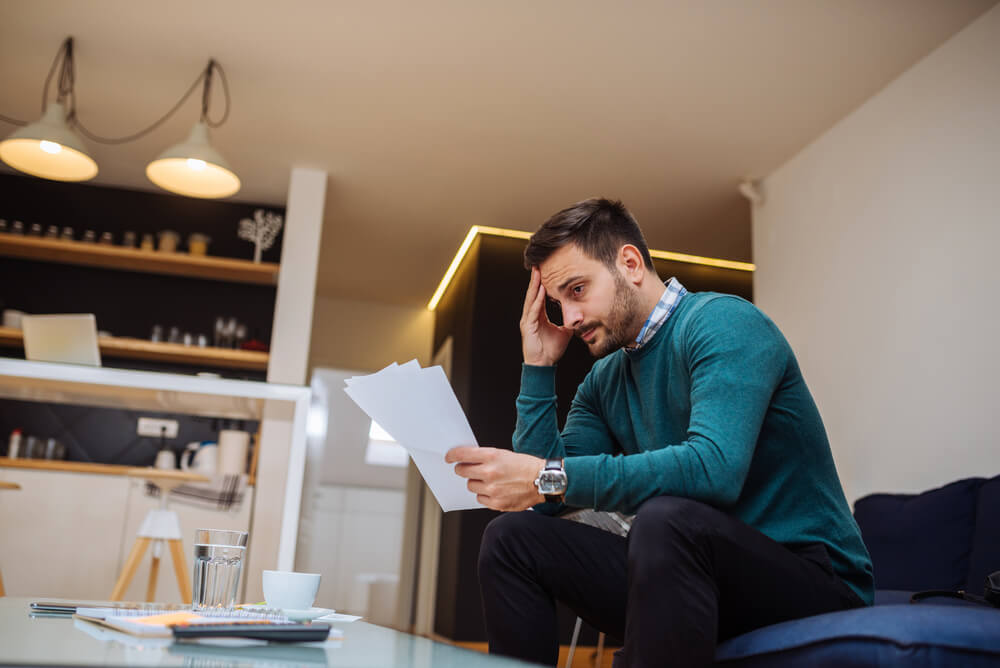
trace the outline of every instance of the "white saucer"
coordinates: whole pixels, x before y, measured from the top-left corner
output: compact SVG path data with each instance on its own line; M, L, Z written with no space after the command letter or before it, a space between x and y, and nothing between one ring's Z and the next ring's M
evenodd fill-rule
M291 620L300 622L309 621L328 615L333 614L336 610L316 607L301 610L285 609L280 611ZM244 609L251 611L268 609L268 606L261 604L250 604L241 606Z

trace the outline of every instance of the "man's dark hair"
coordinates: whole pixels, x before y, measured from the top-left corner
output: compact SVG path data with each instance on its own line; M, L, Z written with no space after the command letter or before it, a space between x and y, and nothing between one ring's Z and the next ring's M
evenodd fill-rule
M613 269L622 246L628 244L635 246L641 253L647 270L654 271L652 260L645 240L636 220L620 201L614 201L603 198L592 198L577 203L555 214L538 229L530 238L524 253L526 269L538 266L559 249L568 244L575 244L586 254Z

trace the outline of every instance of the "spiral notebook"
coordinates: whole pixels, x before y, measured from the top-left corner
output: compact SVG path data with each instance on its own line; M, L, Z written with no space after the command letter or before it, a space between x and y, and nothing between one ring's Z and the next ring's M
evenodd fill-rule
M188 606L182 609L172 606L170 610L155 610L156 606L143 606L134 608L86 607L79 607L74 617L120 631L141 637L166 638L173 636L174 626L242 625L281 627L294 623L278 611L247 612L243 610L229 609L193 612Z

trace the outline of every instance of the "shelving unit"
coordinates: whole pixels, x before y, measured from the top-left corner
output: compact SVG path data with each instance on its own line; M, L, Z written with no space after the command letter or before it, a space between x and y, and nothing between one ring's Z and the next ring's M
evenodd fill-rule
M143 338L156 322L191 332L205 331L220 316L244 322L251 337L271 343L270 354L161 344L136 339L99 338L100 349L109 358L103 367L55 364L0 357L0 398L15 401L27 412L46 413L42 404L71 404L130 412L170 413L183 420L199 417L259 422L254 458L257 481L240 521L252 536L245 568L246 600L260 601L262 569L293 570L306 455L306 420L310 399L306 380L309 333L327 180L326 172L296 167L292 171L288 194L297 211L259 264L249 261L252 248L236 235L238 221L254 217L258 208L286 210L271 203L206 201L163 194L0 174L6 195L0 217L105 232L119 238L129 230L142 234L171 229L183 237L196 232L213 235L212 250L222 256L199 256L0 233L0 262L4 307L32 313L93 312L105 330ZM136 497L125 476L71 471L32 470L0 461L0 474L29 482L16 497L21 505L11 513L11 503L0 504L0 535L29 536L43 520L57 523L63 548L48 550L51 562L42 566L33 553L21 553L27 573L58 573L81 586L99 580L78 578L78 572L95 572L82 562L89 555L95 568L105 568L112 582L123 555L109 540L105 546L111 553L90 554L78 545L93 546L93 535L131 535L141 521L146 497ZM228 366L261 380L248 381L187 375L193 371ZM51 543L51 536L43 531L41 540L0 541L0 561L11 565L10 549ZM123 366L157 367L157 372L110 367L126 354L150 360L148 365L119 362ZM10 349L23 343L20 333L0 330L0 344ZM85 599L106 596L103 585L93 591L72 593ZM96 433L83 419L80 424L81 439ZM73 553L72 563L59 557Z
M279 269L279 264L210 256L196 256L185 253L175 253L141 250L110 245L0 233L0 256L128 271L265 285L276 285Z
M269 354L265 352L209 347L189 346L175 343L155 342L140 339L121 337L98 337L99 350L103 356L191 365L204 365L216 368L223 368L259 371L266 371L269 360ZM8 327L0 327L0 346L23 346L22 330Z

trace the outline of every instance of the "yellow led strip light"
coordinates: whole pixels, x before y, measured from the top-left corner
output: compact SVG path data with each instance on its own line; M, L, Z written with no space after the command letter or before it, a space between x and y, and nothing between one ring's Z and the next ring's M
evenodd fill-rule
M470 229L454 257L428 304L427 308L432 311L435 309L472 244L478 234L486 234L527 240L531 237L531 233L519 230L474 225ZM655 258L751 272L755 271L755 264L700 256L650 249L650 255Z

